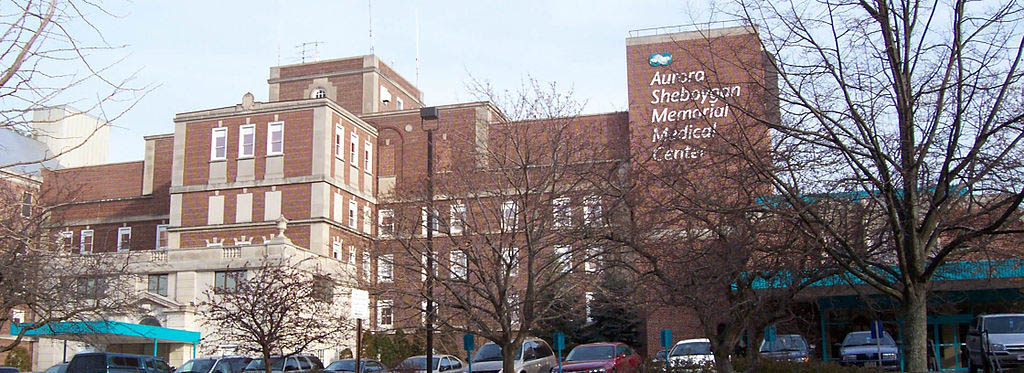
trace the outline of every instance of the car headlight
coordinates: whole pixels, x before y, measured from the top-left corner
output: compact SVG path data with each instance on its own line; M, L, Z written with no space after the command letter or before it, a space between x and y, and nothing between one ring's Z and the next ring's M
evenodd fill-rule
M992 343L994 344L990 344L990 349L994 351L1005 351L1005 346L1002 344L996 344Z
M895 353L883 353L882 355L882 359L885 360L893 360L897 359L897 354Z

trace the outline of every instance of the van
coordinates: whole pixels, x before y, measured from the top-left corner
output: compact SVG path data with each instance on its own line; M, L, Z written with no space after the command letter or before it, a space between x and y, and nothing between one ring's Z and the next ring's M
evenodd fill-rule
M95 352L76 354L69 363L67 367L66 373L170 373L171 369L169 365L161 359L154 356L117 353Z

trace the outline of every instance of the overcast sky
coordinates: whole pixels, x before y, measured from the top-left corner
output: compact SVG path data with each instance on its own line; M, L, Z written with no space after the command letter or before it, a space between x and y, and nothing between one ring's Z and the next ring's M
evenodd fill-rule
M439 105L473 100L465 88L470 76L489 81L498 89L515 89L526 76L557 83L564 90L572 89L590 113L626 110L625 41L629 30L691 23L709 20L705 5L691 5L686 1L372 1L373 52L411 81L416 82L416 13L419 19L420 87L427 105ZM121 51L128 57L118 66L119 73L137 71L136 85L151 84L157 87L112 128L110 162L142 160L143 136L172 132L173 116L177 113L239 104L243 93L252 92L258 101L266 101L269 66L300 62L299 44L319 41L318 54L321 60L370 54L368 1L139 1L109 5L116 17L96 17L96 24L111 45L128 45Z

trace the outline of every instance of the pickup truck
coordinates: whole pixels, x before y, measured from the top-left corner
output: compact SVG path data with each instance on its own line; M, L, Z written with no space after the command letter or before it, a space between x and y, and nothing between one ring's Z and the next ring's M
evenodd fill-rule
M966 344L966 348L968 355L968 370L973 373L982 370L988 372L1010 367L1024 366L1024 314L992 314L978 316L972 323L969 329Z

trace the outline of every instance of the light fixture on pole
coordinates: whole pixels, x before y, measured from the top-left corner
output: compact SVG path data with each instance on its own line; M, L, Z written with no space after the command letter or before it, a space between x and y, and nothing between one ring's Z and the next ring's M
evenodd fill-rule
M434 223L437 219L433 205L434 194L433 185L433 155L434 151L433 132L440 127L438 107L424 107L420 109L421 127L427 134L427 192L426 221L423 222L426 229L426 274L425 283L426 289L425 316L426 342L426 366L428 372L432 371L433 351L434 306L433 297L433 267L434 263L433 240Z

